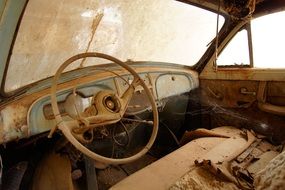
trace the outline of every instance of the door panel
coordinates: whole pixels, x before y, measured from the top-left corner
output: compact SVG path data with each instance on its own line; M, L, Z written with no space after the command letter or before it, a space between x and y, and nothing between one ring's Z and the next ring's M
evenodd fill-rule
M256 100L256 95L258 88L258 82L256 81L238 81L216 80L201 80L200 87L202 91L203 95L204 101L208 101L208 102L213 104L217 104L224 107L231 108L246 108L251 106Z
M285 82L268 82L267 85L268 86L267 91L267 101L272 104L281 106L285 106Z
M234 126L240 128L245 128L252 129L261 134L268 136L269 140L276 144L284 141L285 131L285 118L282 114L283 107L285 108L284 104L285 100L285 82L270 82L262 81L240 80L224 80L202 79L200 81L201 101L202 109L202 127L206 127L211 126L211 128L227 125ZM261 93L261 88L262 84L265 85L264 93ZM204 110L209 110L205 112ZM277 112L281 112L281 114Z

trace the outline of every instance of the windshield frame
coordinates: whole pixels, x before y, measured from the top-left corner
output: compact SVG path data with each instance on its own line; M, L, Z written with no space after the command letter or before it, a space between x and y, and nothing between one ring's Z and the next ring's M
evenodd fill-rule
M0 101L5 98L15 94L17 94L23 90L25 88L20 88L10 93L5 93L5 84L7 73L8 68L10 60L11 52L12 51L19 27L21 21L23 16L24 12L29 0L23 0L19 1L15 0L4 0L0 6L0 39L5 39L5 41L4 42L0 44L0 77L1 81L0 96L1 97Z

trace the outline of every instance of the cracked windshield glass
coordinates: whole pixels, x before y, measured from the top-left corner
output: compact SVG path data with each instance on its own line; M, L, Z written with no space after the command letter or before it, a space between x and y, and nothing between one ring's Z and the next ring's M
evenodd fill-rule
M54 75L59 66L66 60L75 54L87 52L98 52L108 54L124 61L129 59L133 61L149 61L173 63L191 66L196 63L206 50L207 46L216 35L216 26L217 14L180 2L169 0L134 0L120 0L116 1L106 0L101 1L95 0L71 0L67 1L61 0L30 0L28 3L22 18L12 51L8 68L5 87L6 92L12 91L29 84ZM88 59L75 64L67 70L77 69L80 65L87 66L106 63L96 59ZM224 23L223 17L221 17L220 26Z

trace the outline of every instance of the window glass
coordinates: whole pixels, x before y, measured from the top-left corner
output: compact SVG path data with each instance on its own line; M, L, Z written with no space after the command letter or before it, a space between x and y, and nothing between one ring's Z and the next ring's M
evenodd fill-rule
M285 11L276 13L261 17L256 19L251 22L252 32L253 53L254 63L254 67L259 68L285 68L285 54L284 50L285 40Z
M136 61L152 61L167 62L186 65L193 65L198 61L205 51L209 42L215 37L216 20L217 16L215 13L173 0L103 0L29 0L21 22L12 52L7 75L5 87L5 91L12 91L20 87L50 76L54 75L58 67L67 59L76 54L86 52L99 52L111 55L124 61L128 59ZM107 63L96 59L86 59L83 66L86 66ZM225 18L221 17L220 23L222 27ZM80 62L76 66L68 68L69 70L77 68Z
M234 37L224 49L219 56L217 61L217 65L220 66L241 66L250 65L249 56L248 40L247 31L245 30L241 30L241 31L237 33Z
M253 48L253 68L285 68L285 56L284 52L285 36L285 25L283 24L285 19L285 11L271 14L257 18L251 21L252 44ZM224 49L219 56L217 62L218 66L250 66L247 32L246 30L241 30L243 31L238 32L235 36Z

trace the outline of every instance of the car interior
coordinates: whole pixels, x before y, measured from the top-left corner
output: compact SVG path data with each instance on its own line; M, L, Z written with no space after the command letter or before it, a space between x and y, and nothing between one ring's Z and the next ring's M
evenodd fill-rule
M1 80L0 99L0 183L0 189L62 190L147 189L169 189L173 190L196 189L285 189L285 92L284 37L285 1L279 0L177 0L136 1L60 0L1 0L0 5L0 76Z

